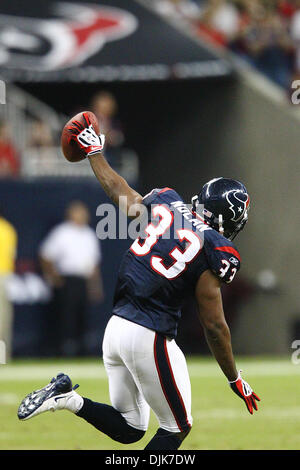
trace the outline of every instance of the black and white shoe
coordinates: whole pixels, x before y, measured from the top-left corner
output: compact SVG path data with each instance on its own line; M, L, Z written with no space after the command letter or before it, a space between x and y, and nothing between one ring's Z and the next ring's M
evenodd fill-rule
M74 390L80 386L78 384L73 387L71 379L66 374L60 373L54 378L43 388L32 392L23 399L18 409L18 418L21 420L26 420L38 415L46 411L54 411L64 409L66 409L75 413L80 409L83 403L83 398Z

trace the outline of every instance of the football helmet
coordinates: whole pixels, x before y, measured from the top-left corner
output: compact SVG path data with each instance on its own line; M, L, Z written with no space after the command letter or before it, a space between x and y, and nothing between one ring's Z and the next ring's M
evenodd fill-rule
M206 222L211 227L216 230L227 238L233 240L238 233L243 229L248 219L248 213L250 206L250 199L245 186L239 181L227 178L219 177L211 180L203 186L199 194L192 197L192 210Z

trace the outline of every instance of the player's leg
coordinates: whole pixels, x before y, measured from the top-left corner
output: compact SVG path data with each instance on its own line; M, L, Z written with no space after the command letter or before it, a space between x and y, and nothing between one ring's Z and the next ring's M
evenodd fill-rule
M148 405L140 393L130 373L124 365L120 362L105 362L106 371L108 375L110 396L112 406L95 402L85 398L82 408L76 414L83 418L97 429L115 440L124 444L136 442L142 438L147 430L150 410Z
M174 340L171 341L158 334L152 333L152 337L149 336L150 347L147 361L142 361L137 357L135 365L136 369L141 385L143 395L148 403L155 413L159 422L160 427L156 434L146 447L147 450L167 450L178 449L182 442L189 432L192 426L191 407L191 389L189 376L185 358L182 352Z
M22 402L18 411L19 419L24 420L47 411L66 409L76 414L113 439L123 443L131 443L140 440L143 436L148 425L149 417L149 407L140 393L130 373L120 359L119 351L124 335L122 330L115 327L114 322L110 321L106 329L103 345L106 369L108 374L111 400L113 406L95 402L87 398L82 397L72 389L71 379L64 374L60 374L45 387L28 395Z
M109 391L112 406L94 402L88 399L84 398L84 403L77 415L83 418L95 427L113 439L123 443L131 443L140 440L143 436L148 426L150 410L148 405L141 394L130 372L124 363L122 356L123 350L130 339L130 332L123 327L122 319L113 316L108 323L105 332L103 343L103 359L109 382Z
M130 443L135 442L143 437L145 431L129 425L126 420L119 411L112 406L101 403L94 402L79 395L72 387L72 383L69 377L64 374L58 374L57 378L52 378L51 382L41 389L33 392L23 399L18 410L18 416L20 420L24 421L47 411L68 410L81 417L98 429L116 441L123 443ZM119 384L124 389L123 384Z
M184 440L188 434L190 430L183 432L170 432L160 427L154 437L150 441L145 448L145 450L177 450L181 445Z
M150 412L150 408L138 388L130 372L124 364L118 364L108 363L106 360L105 365L109 380L109 387L110 399L113 407L120 412L128 424L133 427L144 432L147 430L149 422Z

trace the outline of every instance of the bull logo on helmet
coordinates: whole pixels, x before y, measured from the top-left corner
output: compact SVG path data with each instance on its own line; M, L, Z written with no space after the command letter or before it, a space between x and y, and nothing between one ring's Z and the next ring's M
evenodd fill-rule
M249 195L246 193L240 190L231 190L227 192L226 193L226 199L229 204L229 208L234 216L230 219L234 222L237 222L243 218L247 209L248 209L250 201Z

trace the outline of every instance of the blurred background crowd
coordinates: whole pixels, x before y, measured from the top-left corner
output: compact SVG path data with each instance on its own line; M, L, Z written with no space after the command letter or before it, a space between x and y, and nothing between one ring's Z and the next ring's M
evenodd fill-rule
M193 33L217 47L227 48L252 65L280 86L288 91L293 80L298 78L300 73L300 0L161 0L157 0L156 5L157 11L168 17L186 20Z

